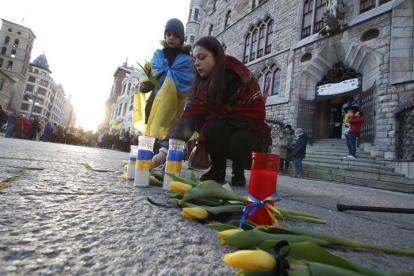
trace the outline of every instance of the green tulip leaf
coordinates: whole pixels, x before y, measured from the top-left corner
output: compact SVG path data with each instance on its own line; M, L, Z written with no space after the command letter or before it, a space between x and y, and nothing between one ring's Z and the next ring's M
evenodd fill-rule
M243 205L246 201L246 197L240 196L223 188L222 186L214 181L209 180L209 181L202 182L193 188L186 191L180 204L192 199L197 198L215 198L220 199L235 200L240 201Z
M300 235L318 239L323 240L327 242L331 245L339 245L356 248L362 248L376 250L391 253L399 254L414 255L414 250L402 249L395 248L365 243L350 239L335 235L329 234L313 231L303 229L293 228L279 228L273 227L275 228L260 229L266 233L281 234L289 234Z
M238 229L238 227L226 224L205 224L204 226L214 229L221 232L222 231L233 229Z
M343 269L360 273L364 275L375 276L381 276L386 275L386 273L365 267L361 265L354 263L343 258L333 254L325 250L319 246L312 243L307 242L303 243L294 243L290 244L290 252L286 259L291 260L305 260L311 262L322 263L328 265L339 267ZM277 242L268 240L256 247L271 254L272 254L271 247L277 244Z
M198 179L194 180L190 178L182 176L177 176L172 173L170 173L166 172L165 174L171 177L173 180L174 181L182 182L183 183L188 184L194 187L198 185L200 182Z
M262 231L254 230L249 230L241 232L232 235L223 239L230 245L235 246L241 249L247 249L261 244L266 241L272 240L273 241L279 241L286 240L290 243L294 243L311 242L315 243L319 245L332 245L328 242L320 239L304 236L299 235L279 234L269 234Z

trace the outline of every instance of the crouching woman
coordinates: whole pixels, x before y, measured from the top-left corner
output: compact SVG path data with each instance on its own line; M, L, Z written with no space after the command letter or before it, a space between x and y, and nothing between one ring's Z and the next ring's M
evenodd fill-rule
M199 178L203 181L212 180L221 183L225 182L226 166L226 159L233 160L231 184L235 186L245 186L246 180L243 169L251 162L252 151L265 152L271 143L269 127L265 122L265 104L256 79L246 66L234 57L225 55L222 47L216 38L210 36L202 38L193 45L193 59L197 74L186 108L181 119L170 132L162 144L164 148L154 158L154 168L166 160L168 144L168 139L173 138L187 141L196 130L199 134L198 145L204 143L212 161L211 169Z

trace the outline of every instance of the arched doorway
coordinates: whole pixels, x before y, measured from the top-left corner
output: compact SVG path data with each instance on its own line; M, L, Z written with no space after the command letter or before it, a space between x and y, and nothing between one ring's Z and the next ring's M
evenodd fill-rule
M306 66L296 78L294 90L296 91L297 99L297 108L296 127L303 128L305 133L309 134L311 144L315 139L326 138L340 138L342 130L344 112L349 108L360 109L362 101L366 105L373 106L375 95L375 83L380 73L379 65L384 56L380 53L372 50L366 47L347 41L340 41L322 48L319 52L308 66ZM330 95L319 93L316 89L323 84L323 80L332 81L329 83L336 83L353 78L353 82L359 84L358 89L347 89L340 91L342 83L339 87L337 92ZM373 138L373 130L368 137ZM370 126L372 130L374 129L373 122ZM373 115L375 110L371 109ZM336 63L339 61L343 63Z
M353 110L354 113L360 109L360 95L362 87L362 76L353 69L343 65L341 61L337 61L321 80L317 84L315 94L315 116L316 118L313 130L314 139L327 138L345 139L344 133L345 129L344 118L348 110Z

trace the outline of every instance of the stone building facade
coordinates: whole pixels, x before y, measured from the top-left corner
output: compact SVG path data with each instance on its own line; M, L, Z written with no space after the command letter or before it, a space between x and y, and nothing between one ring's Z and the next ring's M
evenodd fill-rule
M2 25L0 31L0 70L14 80L13 84L7 87L3 87L2 94L7 96L10 100L3 106L6 108L11 108L17 110L19 109L22 96L26 84L26 79L31 58L31 54L34 41L36 37L30 28L25 27L6 20L2 18Z
M109 98L108 99L105 103L104 106L104 117L101 124L100 125L99 129L104 130L108 130L110 127L110 122L113 115L112 114L113 110L112 109L113 105L117 102L118 98L122 93L123 88L123 84L122 84L126 76L130 74L133 70L133 68L128 66L127 62L125 62L122 66L118 66L113 76L114 76L114 80Z
M142 73L142 71L136 68L131 68L130 73L126 74L124 78L121 82L121 91L115 102L111 105L110 127L112 131L113 125L116 125L122 121L122 125L116 128L117 129L130 128L131 133L137 132L132 125L133 106L134 100L134 95L136 87L138 87L139 78Z
M251 0L247 1L209 0L193 0L190 4L190 13L186 31L186 38L194 37L194 41L203 36L213 35L221 42L227 53L234 56L245 63L258 79L266 97L266 108L267 118L282 124L290 123L294 128L301 127L311 136L313 141L326 138L342 138L343 117L347 108L359 109L365 111L366 122L360 140L363 147L378 160L403 161L414 161L413 120L408 118L414 111L414 55L413 0ZM327 85L335 88L327 95L322 95L319 91ZM343 86L353 80L356 85L352 90ZM194 17L194 9L198 9L196 21ZM409 123L400 125L401 119Z
M46 57L43 53L33 61L30 65L25 89L23 94L19 101L20 105L18 109L20 112L32 116L40 117L46 121L55 122L61 124L67 123L63 121L66 103L67 101L63 87L61 84L56 84L51 76L52 72L49 68L49 65Z

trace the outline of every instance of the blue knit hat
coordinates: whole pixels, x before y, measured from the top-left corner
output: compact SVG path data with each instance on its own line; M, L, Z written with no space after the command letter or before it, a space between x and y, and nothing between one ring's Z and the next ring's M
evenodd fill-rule
M166 24L164 34L164 39L165 37L165 32L169 30L174 32L179 36L181 46L184 42L184 26L182 22L178 19L177 18L173 18L169 20L168 20Z

